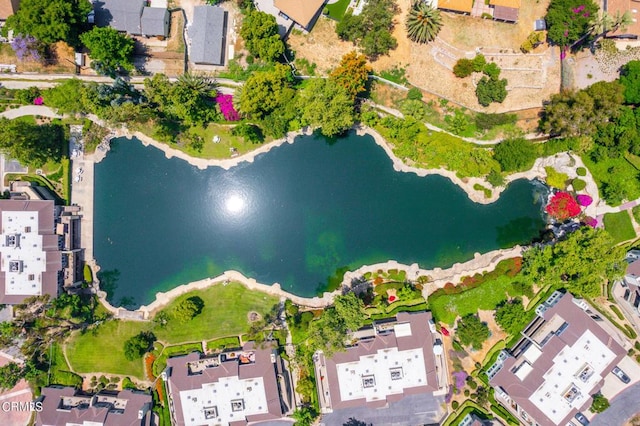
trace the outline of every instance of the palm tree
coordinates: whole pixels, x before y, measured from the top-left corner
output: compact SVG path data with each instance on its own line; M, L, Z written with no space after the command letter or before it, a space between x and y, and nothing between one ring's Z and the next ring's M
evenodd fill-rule
M433 8L422 1L414 1L406 21L406 26L408 37L412 40L419 43L427 43L434 40L442 26L442 19L439 11Z
M592 49L594 48L596 43L600 38L605 37L608 33L617 31L618 29L625 31L629 25L633 24L632 14L628 11L622 13L618 10L614 15L610 14L606 12L602 12L596 19L591 22L591 34L595 36L591 42Z
M217 90L218 84L215 78L202 74L195 74L188 72L181 75L178 79L176 83L179 87L187 88L190 91L199 93L202 97L214 96Z

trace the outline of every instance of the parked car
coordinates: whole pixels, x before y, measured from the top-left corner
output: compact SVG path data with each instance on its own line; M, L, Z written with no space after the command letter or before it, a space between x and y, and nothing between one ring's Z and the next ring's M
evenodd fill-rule
M574 417L580 424L584 426L588 426L590 423L586 417L585 415L580 412L578 412Z
M630 380L629 376L622 370L617 366L612 369L612 373L622 381L623 383L627 384L631 381Z

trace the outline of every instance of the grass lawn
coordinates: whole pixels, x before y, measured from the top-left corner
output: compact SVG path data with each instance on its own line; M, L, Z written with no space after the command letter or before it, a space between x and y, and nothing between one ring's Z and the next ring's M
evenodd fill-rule
M247 316L248 312L255 311L263 314L268 312L280 299L262 292L253 291L238 283L232 283L226 286L217 285L201 290L190 292L176 299L168 306L164 310L169 313L181 301L189 297L198 296L204 301L204 310L187 324L178 323L170 320L164 328L158 328L154 330L158 339L163 340L171 344L176 344L184 342L208 340L245 333L249 327Z
M201 136L204 140L204 144L203 149L199 152L193 148L172 143L166 144L172 148L177 149L197 158L218 159L226 159L231 158L231 148L235 148L236 152L241 155L259 148L262 144L256 144L244 141L242 137L231 135L231 129L235 126L215 123L211 123L206 127L194 127L189 130L192 133ZM155 130L150 123L136 125L136 129L143 133L159 140L155 134ZM214 136L219 136L220 140L217 144L213 142ZM265 138L264 144L269 142L274 139Z
M518 295L513 286L514 278L503 275L487 281L481 285L458 294L442 294L435 296L430 296L428 299L429 308L432 312L436 320L452 325L458 315L463 316L468 314L475 313L479 310L494 310L498 304L507 299L508 295L513 296Z
M82 383L82 377L70 372L70 368L66 362L62 349L59 344L54 344L50 349L50 369L49 381L48 385L54 384L68 386L80 386Z
M67 355L74 371L82 373L91 372L101 372L127 375L143 379L143 360L128 361L124 356L123 345L126 340L142 331L152 330L158 339L169 345L178 345L188 342L195 342L196 347L201 347L200 341L240 335L247 332L249 328L247 313L253 310L263 315L279 302L279 298L256 291L252 291L237 283L232 283L226 286L216 285L204 290L198 290L182 295L164 309L169 313L177 303L186 298L196 296L201 297L205 305L202 312L188 323L179 323L169 320L165 327L158 326L153 322L144 322L115 320L107 321L98 327L95 334L91 330L84 334L76 334L72 336L66 348ZM180 348L168 348L167 353Z
M95 336L91 329L84 334L75 334L67 345L66 350L67 356L73 370L80 373L101 372L115 374L122 374L136 377L140 379L144 379L143 359L130 361L125 358L123 347L125 341L142 331L150 328L154 324L145 322L113 320L99 325Z
M331 4L326 4L325 7L328 11L328 16L333 19L339 21L343 18L348 7L350 3L350 0L339 0L335 3Z
M613 237L615 243L634 239L636 236L630 217L627 211L622 211L617 213L609 213L604 215L604 223L606 231Z

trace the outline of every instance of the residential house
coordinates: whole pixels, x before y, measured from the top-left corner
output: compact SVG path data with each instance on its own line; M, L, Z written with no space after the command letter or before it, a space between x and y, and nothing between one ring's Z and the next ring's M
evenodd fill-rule
M97 0L93 2L95 15L94 19L97 26L109 26L119 31L127 33L131 35L139 35L147 37L167 37L169 33L170 14L166 8L148 7L146 0Z
M620 29L611 35L622 38L637 38L640 34L640 21L639 23L640 15L640 0L608 0L604 2L603 8L610 16L616 16L616 14L623 14L627 12L630 14L632 22L626 29ZM625 37L627 36L633 36L631 37Z
M317 388L321 412L328 415L340 411L350 413L354 408L363 407L374 412L381 412L406 398L419 395L432 396L440 391L446 394L447 384L446 363L443 352L441 342L435 328L431 329L432 317L430 312L399 313L394 320L377 322L371 327L360 330L351 336L353 340L344 352L339 352L327 357L321 350L314 355ZM406 407L404 414L409 416L415 424L432 423L419 418L428 409L420 404L415 404L411 407ZM402 424L397 417L397 424Z
M0 0L0 22L6 21L7 18L12 15L16 12L20 4L20 0Z
M519 15L519 11L521 4L521 0L490 0L489 4L493 10L493 19L507 22L516 23L518 20Z
M49 200L0 200L0 304L20 304L25 298L47 294L53 297L57 296L61 283L62 257L59 245L60 239L56 233L55 214L55 206L53 201Z
M321 13L324 5L327 0L273 0L274 5L284 17L293 20L302 30L309 31Z
M471 14L472 9L474 0L431 0L432 7L447 11L466 14Z
M150 395L138 391L126 390L118 392L110 392L104 391L97 394L85 394L72 387L53 386L42 388L42 394L35 404L42 404L42 409L36 409L36 426L82 425L119 426L155 426L152 410L152 399Z
M611 325L606 323L584 300L575 298L570 294L556 292L536 309L536 318L525 328L519 341L512 349L501 351L496 362L487 372L490 385L494 387L496 400L502 404L525 424L543 426L568 425L575 415L588 409L592 401L591 395L597 393L602 386L604 379L625 356L627 352L616 338Z
M252 341L239 350L227 351L214 356L202 357L197 351L188 355L168 359L167 368L161 377L166 380L170 405L172 424L177 426L228 425L235 426L265 422L271 425L291 425L290 421L284 419L284 415L293 409L292 389L287 372L274 344L266 344L265 348L257 348Z
M220 7L206 5L194 7L194 20L188 28L188 33L191 41L190 48L190 61L196 64L217 65L224 65L225 60L224 53L226 43L227 21L227 12Z

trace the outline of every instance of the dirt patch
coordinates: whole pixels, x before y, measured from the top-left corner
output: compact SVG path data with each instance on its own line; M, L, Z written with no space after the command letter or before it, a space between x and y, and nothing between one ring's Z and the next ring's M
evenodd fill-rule
M254 311L250 311L247 315L247 318L250 323L256 322L261 320L262 319L262 315L259 313Z
M72 47L63 42L59 42L52 45L50 49L51 53L50 57L44 63L40 62L26 60L22 61L18 60L15 53L8 42L0 44L0 63L5 64L15 64L17 72L57 73L75 73L75 53ZM91 68L81 73L95 74Z
M406 76L410 83L422 89L433 98L444 97L455 103L475 110L489 112L501 112L540 107L543 101L560 89L560 71L559 50L542 46L529 55L521 54L518 48L532 31L534 21L544 16L549 1L523 2L518 24L509 24L443 12L444 24L437 41L424 45L407 40L404 22L411 0L398 0L399 13L395 16L393 34L398 41L398 48L372 62L373 69L377 72L397 67L406 69ZM320 73L325 73L337 66L341 57L355 48L351 43L341 41L335 33L336 22L322 16L309 35L294 31L289 38L288 43L298 56L316 64ZM474 81L470 78L459 79L454 76L451 70L456 61L463 57L471 58L481 51L489 60L497 62L504 70L504 77L508 79L508 96L502 104L493 104L486 109L477 103Z
M627 422L626 422L624 426L640 426L640 415L637 415L635 416Z

